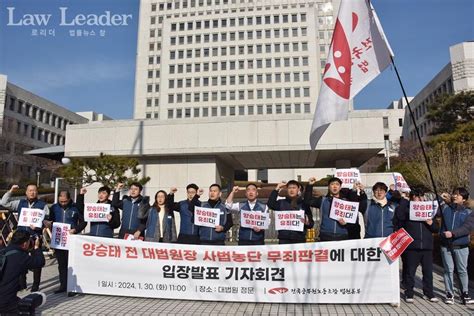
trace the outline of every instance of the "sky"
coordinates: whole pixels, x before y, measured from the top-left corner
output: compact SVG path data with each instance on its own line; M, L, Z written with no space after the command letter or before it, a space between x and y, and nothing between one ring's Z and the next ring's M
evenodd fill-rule
M127 119L133 117L134 84L139 0L1 0L0 5L0 73L7 75L10 82L74 111L94 111L108 115L115 119ZM474 0L371 0L374 6L395 55L395 62L408 95L413 96L431 80L449 61L449 46L465 41L474 40ZM398 100L403 96L393 68L389 67L356 96L354 103L355 109L386 108L392 100ZM131 15L126 26L59 26L61 14L60 8L64 6L68 24L71 17L77 14L102 14L106 11L116 14ZM10 11L13 15L13 24L18 24L23 14L52 14L48 26L8 25ZM46 29L46 36L40 33Z

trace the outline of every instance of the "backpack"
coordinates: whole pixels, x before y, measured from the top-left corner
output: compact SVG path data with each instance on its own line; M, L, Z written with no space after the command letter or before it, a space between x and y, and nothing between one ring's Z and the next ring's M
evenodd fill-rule
M6 252L0 252L0 281L2 281L4 272L6 269L7 260L7 256L17 253L21 252L20 251L16 249L11 250Z

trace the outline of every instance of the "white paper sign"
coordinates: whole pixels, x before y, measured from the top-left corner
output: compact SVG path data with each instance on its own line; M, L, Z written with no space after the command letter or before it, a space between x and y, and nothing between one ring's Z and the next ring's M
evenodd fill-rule
M30 225L32 225L37 228L41 228L42 227L45 214L44 210L40 209L30 208L22 208L20 212L20 216L18 220L18 226L30 227Z
M255 227L266 230L269 226L269 213L256 211L240 210L241 215L240 226L246 228L253 228Z
M305 215L304 210L293 211L289 210L284 210L280 211L274 211L275 217L275 230L287 230L303 232L304 228Z
M213 228L219 225L220 221L220 209L207 208L199 207L195 207L194 218L194 224L200 226L211 227Z
M410 201L410 220L413 221L425 221L429 219L432 219L436 214L438 209L438 205L437 201Z
M68 266L73 273L68 274L68 292L133 297L206 301L295 303L359 304L400 303L399 274L399 261L389 262L379 247L384 238L376 238L316 243L303 243L283 245L247 246L219 246L205 247L198 245L193 245L147 242L137 242L114 238L105 238L83 235L71 235Z
M393 173L394 180L395 184L395 190L402 192L410 192L411 190L404 178L400 173Z
M330 215L329 217L335 220L339 220L340 218L344 219L346 223L356 223L358 216L359 202L353 202L342 200L337 198L333 198L331 206Z
M68 250L69 248L69 233L71 225L70 224L54 222L52 226L52 231L50 247L55 249Z
M84 220L88 222L108 222L107 215L111 213L111 205L106 203L85 203L84 216Z
M335 176L336 177L340 179L341 179L343 188L352 188L354 184L361 181L360 171L357 169L336 169Z

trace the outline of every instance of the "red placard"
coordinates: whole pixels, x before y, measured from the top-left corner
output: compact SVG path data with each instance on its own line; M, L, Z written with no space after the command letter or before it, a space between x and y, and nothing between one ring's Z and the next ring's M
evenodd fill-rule
M414 239L408 234L404 228L402 228L395 232L390 235L379 244L380 247L385 254L391 261L395 261L405 250L413 241Z

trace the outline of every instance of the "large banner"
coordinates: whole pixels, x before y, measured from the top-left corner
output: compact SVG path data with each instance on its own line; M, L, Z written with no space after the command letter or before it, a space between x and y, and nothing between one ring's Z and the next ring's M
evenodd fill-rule
M68 292L155 298L226 301L300 303L399 303L399 266L398 261L391 263L378 246L384 238L284 245L248 246L211 246L140 242L80 235L70 235L68 279Z

